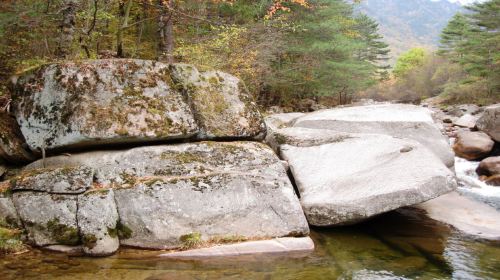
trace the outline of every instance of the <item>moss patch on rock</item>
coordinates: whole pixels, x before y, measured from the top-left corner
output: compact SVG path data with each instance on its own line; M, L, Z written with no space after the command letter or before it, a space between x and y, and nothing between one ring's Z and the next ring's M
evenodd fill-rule
M121 239L128 239L132 237L132 235L133 231L127 226L125 225L120 221L118 221L116 227L117 228L110 228L108 227L107 231L109 236L113 238L119 237L117 238Z
M62 245L78 245L80 241L78 230L77 228L65 225L66 224L61 224L58 218L55 218L47 222L46 226L47 230L51 233L53 239L57 242Z
M0 227L0 254L7 254L19 252L24 250L27 248L21 240L21 230L17 229L10 228L4 227Z
M193 232L185 235L180 236L179 240L183 243L182 244L181 249L186 250L201 247L204 243L202 239L201 233L197 232Z

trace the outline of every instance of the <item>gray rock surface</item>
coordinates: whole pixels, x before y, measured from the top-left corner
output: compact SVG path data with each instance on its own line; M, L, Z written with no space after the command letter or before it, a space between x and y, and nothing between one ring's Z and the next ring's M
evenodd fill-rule
M91 60L78 62L68 62L46 65L21 76L17 82L12 108L28 144L32 150L61 148L117 143L142 142L191 137L197 133L198 129L191 111L182 94L172 82L168 65L151 61L135 60Z
M440 131L434 123L430 110L420 107L412 105L394 104L376 105L351 107L336 109L324 110L308 114L295 120L294 127L300 127L320 129L329 129L342 132L355 133L360 133L383 134L396 137L413 139L421 143L433 152L449 167L453 167L454 163L454 156L446 137L442 135Z
M500 104L495 104L484 109L484 113L482 117L477 121L477 125L478 129L486 133L492 137L495 141L500 142Z
M458 126L468 128L474 128L478 119L478 118L470 114L466 114L461 117L455 120L453 123Z
M310 224L318 226L353 224L378 214L390 211L405 206L416 204L439 196L456 188L454 174L441 162L439 158L422 145L412 140L400 139L385 135L352 134L347 138L340 132L337 138L331 130L325 130L325 142L314 142L309 147L307 137L297 145L297 139L281 146L281 155L289 164L300 194L302 206ZM303 128L297 130L295 137L299 138L306 134ZM327 144L327 136L334 140ZM319 135L321 130L316 129Z
M6 162L10 162L16 164L24 163L32 161L35 159L34 155L29 152L24 146L25 145L25 141L23 136L15 119L10 116L6 113L0 111L0 160L4 159Z
M72 196L51 194L40 192L17 192L13 194L13 201L24 226L28 233L28 240L37 246L56 245L54 244L67 245L78 245L80 241L78 230L76 217L77 207L77 196Z
M22 75L17 81L13 105L13 111L30 148L34 151L73 148L126 143L141 143L198 137L200 139L224 138L247 139L264 137L265 126L261 115L242 81L231 75L219 71L200 72L192 66L181 64L168 65L153 61L122 59L120 60L92 60L45 65Z
M93 177L94 173L91 167L84 166L77 166L73 167L48 168L44 169L28 170L22 173L11 181L12 183L11 189L14 191L23 190L37 191L58 194L77 194L85 192L88 189L92 187Z
M117 251L119 247L118 231L117 226L119 218L114 198L114 194L113 190L96 190L86 193L78 197L78 207L77 216L78 226L83 245L83 250L87 255L100 256L110 255Z
M457 135L453 148L457 156L470 160L474 160L481 159L487 157L492 150L494 146L494 142L487 134L483 132L479 132L461 131Z
M338 131L322 129L314 129L298 127L284 127L286 128L277 129L273 131L266 136L266 143L272 147L277 153L279 153L281 145L287 144L299 147L307 147L330 143L339 142L349 138L353 137L353 133L338 132Z
M172 78L186 93L200 127L200 138L204 139L225 138L264 138L265 126L262 117L256 105L243 82L238 78L232 75L218 71L199 72L197 69L190 65L184 64L175 64L171 66Z
M46 158L45 163L48 168L63 166L92 166L95 171L93 186L100 189L115 189L115 198L122 230L128 233L121 238L121 244L147 248L161 249L185 247L185 236L198 235L205 241L223 236L251 238L267 238L287 236L306 236L309 232L307 223L299 201L287 176L282 163L270 148L263 144L252 142L200 142L200 143L144 147L123 151L104 151ZM28 166L27 170L41 168L42 160Z
M17 213L17 211L12 201L12 197L10 193L6 191L8 188L8 182L1 182L0 185L0 223L4 223L18 228L21 227L21 222Z
M297 238L292 238L278 238L270 240L252 241L234 244L221 245L208 248L196 249L192 250L168 253L160 255L161 257L179 259L193 259L206 258L221 257L238 256L250 254L268 254L287 253L287 254L295 252L309 252L314 250L314 244L311 238L307 237Z

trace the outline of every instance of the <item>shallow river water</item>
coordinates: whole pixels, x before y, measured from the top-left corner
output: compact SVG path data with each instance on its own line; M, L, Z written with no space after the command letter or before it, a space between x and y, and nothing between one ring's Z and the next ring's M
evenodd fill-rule
M150 280L169 279L500 279L500 242L491 242L474 240L428 218L417 210L407 208L382 215L358 226L345 228L329 229L313 229L311 234L316 244L316 251L309 253L278 255L252 256L194 261L174 261L156 257L159 252L148 252L132 250L122 250L117 255L106 258L93 258L69 257L58 254L37 251L15 256L0 258L0 279L146 279Z

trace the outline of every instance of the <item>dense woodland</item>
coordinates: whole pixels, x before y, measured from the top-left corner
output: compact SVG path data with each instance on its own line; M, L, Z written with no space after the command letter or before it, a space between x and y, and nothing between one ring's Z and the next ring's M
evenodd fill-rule
M89 59L119 57L128 58L157 59L169 62L193 63L202 69L221 69L242 78L261 105L265 107L275 105L297 109L307 110L320 99L335 103L348 101L355 93L372 85L387 74L384 62L387 58L388 49L378 31L377 23L364 15L354 12L354 4L339 0L274 0L249 1L245 0L224 1L162 0L11 0L0 3L0 79L4 81L1 90L4 95L8 92L7 82L12 75L37 65L63 59Z
M353 96L417 102L424 98L440 95L448 103L472 102L488 104L499 100L500 37L498 33L500 21L500 0L491 0L468 7L466 12L457 14L443 32L440 50L436 52L421 48L411 49L399 58L391 75L388 66L389 48L378 31L378 23L356 10L357 1L329 0L226 0L197 1L192 0L7 0L0 3L0 106L4 109L8 108L10 77L25 70L45 63L67 59L124 58L156 59L170 63L175 62L192 63L203 69L219 69L236 75L244 80L251 92L262 107L280 106L288 110L310 110L318 108L318 103L329 106L351 102Z
M500 0L492 0L467 6L465 12L456 14L442 32L439 50L435 52L422 48L414 48L400 56L393 70L393 78L367 90L363 95L380 99L395 99L405 101L418 102L423 99L438 96L439 103L476 103L482 105L500 102Z

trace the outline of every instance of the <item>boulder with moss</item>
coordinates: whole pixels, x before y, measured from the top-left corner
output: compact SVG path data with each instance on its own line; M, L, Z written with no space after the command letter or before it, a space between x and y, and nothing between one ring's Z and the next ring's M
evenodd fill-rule
M175 64L171 66L173 80L185 91L192 107L196 118L200 127L200 138L204 139L229 138L263 138L265 131L265 125L257 107L246 87L240 79L232 75L218 71L199 72L195 67L185 64Z
M58 150L103 145L137 143L193 138L205 139L209 138L238 139L262 138L265 132L265 126L256 105L241 80L229 74L217 71L199 72L194 66L181 64L169 65L154 61L123 59L91 60L75 62L67 62L45 65L22 74L16 82L13 97L13 111L29 146L33 151L48 150Z
M95 145L122 143L147 142L171 139L188 138L199 132L192 112L180 90L173 85L168 65L152 61L136 60L89 60L45 65L21 75L16 83L12 109L30 148L37 151L41 149L57 149Z
M0 111L0 160L3 159L7 162L17 164L29 162L35 159L34 155L26 149L25 140L15 119L6 113ZM0 161L0 170L2 164Z
M79 197L84 197L90 192L109 189L114 191L119 220L115 230L122 244L141 248L162 249L184 248L214 242L222 238L235 237L239 240L262 239L287 236L307 236L309 231L303 211L281 161L268 146L255 142L245 142L204 142L185 144L141 147L122 151L100 151L46 158L27 166L27 170L36 170L45 164L47 168L53 168L77 166L91 166L94 170L93 187ZM95 208L103 208L96 204Z
M286 128L279 131L279 148L282 158L288 162L299 191L302 206L310 224L317 226L328 226L352 224L360 222L376 215L407 206L426 201L444 194L456 188L454 173L444 165L438 157L425 147L416 141L377 134L360 134L337 132L330 130L299 128Z
M114 196L113 190L101 190L97 189L86 193L78 197L78 201L77 220L84 251L87 255L100 256L105 256L110 255L117 251L119 247L119 240L117 231L117 227L119 219Z
M37 246L42 246L58 244L63 245L76 245L80 243L80 239L78 229L76 216L77 210L77 196L51 194L42 192L15 192L13 195L13 201L21 220L28 234L28 240L33 244Z

